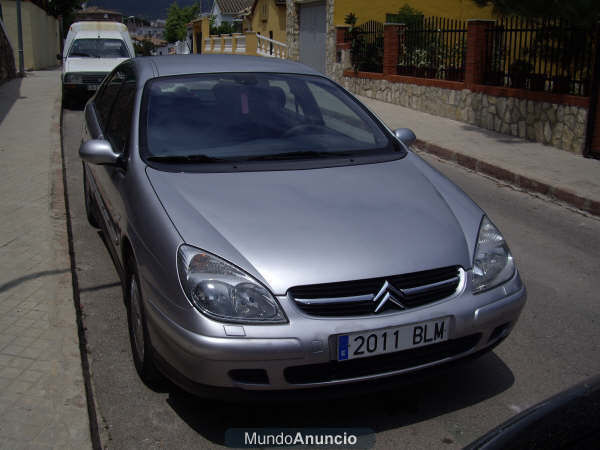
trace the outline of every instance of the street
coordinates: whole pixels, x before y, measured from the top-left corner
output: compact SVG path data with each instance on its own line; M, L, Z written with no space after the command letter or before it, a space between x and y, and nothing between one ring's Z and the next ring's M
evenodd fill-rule
M506 237L528 290L528 302L514 331L494 352L431 381L395 391L322 403L314 402L287 405L229 404L195 398L168 384L159 392L150 391L138 378L131 358L125 311L118 276L99 232L88 225L84 212L81 162L77 156L84 112L64 110L62 131L74 249L83 319L88 345L92 381L102 443L109 448L212 448L223 444L225 430L234 427L364 427L376 430L376 448L460 448L525 408L600 372L600 315L598 285L600 278L600 221L546 200L532 196L460 167L426 156L427 160L469 194L489 215Z

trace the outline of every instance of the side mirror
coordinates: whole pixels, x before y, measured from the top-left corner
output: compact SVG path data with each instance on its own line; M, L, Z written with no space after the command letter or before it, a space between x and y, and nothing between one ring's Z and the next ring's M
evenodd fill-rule
M89 140L81 145L79 152L80 158L88 163L102 165L117 165L120 161L120 155L114 152L111 144L105 140Z
M57 53L56 58L58 61L62 61L62 57L59 53L58 55Z
M399 128L394 131L396 138L402 142L407 146L409 146L415 143L417 139L416 136L412 130L407 128Z

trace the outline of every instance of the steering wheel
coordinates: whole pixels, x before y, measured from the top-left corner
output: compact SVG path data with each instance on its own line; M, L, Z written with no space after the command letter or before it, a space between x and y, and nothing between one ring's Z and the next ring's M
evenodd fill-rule
M327 127L321 125L311 124L301 124L293 127L289 129L281 135L285 138L293 136L300 134L304 132L308 132L312 130L317 132L319 131L323 131L327 130Z

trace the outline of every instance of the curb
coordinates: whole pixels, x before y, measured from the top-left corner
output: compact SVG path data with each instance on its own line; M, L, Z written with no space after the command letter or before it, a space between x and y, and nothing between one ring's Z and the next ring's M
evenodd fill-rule
M81 361L81 366L88 417L88 427L91 450L99 450L103 449L99 428L96 400L91 379L91 370L87 347L87 340L83 318L83 314L79 294L78 277L76 267L70 209L68 194L68 188L62 130L63 122L62 93L61 85L59 85L58 94L55 104L55 108L58 115L58 122L52 125L57 128L58 140L58 151L60 177L58 182L62 185L62 197L61 202L64 209L64 223L68 261L70 266L72 301L75 315L79 349Z
M415 146L417 149L436 156L444 160L450 161L476 172L481 173L496 179L516 186L528 192L540 194L567 204L573 207L595 216L600 216L600 201L578 195L567 189L554 186L548 184L516 173L504 168L464 154L417 139Z

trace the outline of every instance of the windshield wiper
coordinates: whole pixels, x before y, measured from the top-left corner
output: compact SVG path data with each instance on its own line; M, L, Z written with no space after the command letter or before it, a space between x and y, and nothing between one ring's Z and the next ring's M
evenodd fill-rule
M73 52L68 56L74 57L72 56L87 57L92 57L92 55L87 53L79 52Z
M229 160L221 158L214 157L202 154L196 155L159 155L151 156L147 158L150 161L165 163L203 163L224 162Z
M298 159L316 158L329 157L347 157L352 155L351 153L343 152L334 152L312 151L299 151L295 152L292 152L262 155L246 158L250 161L271 160Z

